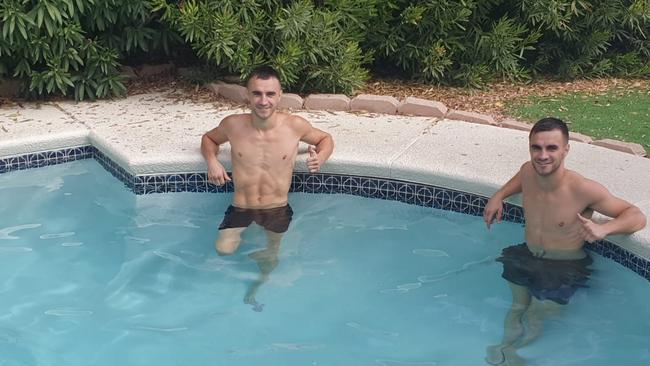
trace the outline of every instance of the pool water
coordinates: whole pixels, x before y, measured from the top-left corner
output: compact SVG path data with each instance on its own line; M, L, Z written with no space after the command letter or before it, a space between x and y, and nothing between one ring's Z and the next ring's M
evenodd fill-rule
M91 159L72 163L0 175L0 365L379 365L383 366L482 365L486 347L501 340L504 317L511 300L507 284L500 276L502 266L494 261L504 246L523 241L523 227L505 222L487 232L481 218L393 202L343 195L290 194L295 217L280 247L278 265L256 294L258 307L243 303L244 296L261 274L249 254L265 249L265 235L256 225L245 232L244 241L236 256L217 257L213 243L230 194L182 193L135 196ZM518 353L532 365L642 365L650 363L650 310L646 303L650 295L650 285L640 276L610 260L594 255L594 275L588 289L579 291L561 314L547 321L543 337Z

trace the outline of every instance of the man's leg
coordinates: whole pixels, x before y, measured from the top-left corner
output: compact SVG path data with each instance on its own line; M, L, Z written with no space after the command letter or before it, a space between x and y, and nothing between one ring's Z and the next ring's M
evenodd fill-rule
M255 306L254 310L260 311L262 310L261 305L258 304L255 297L258 290L268 279L270 274L277 266L279 262L278 258L280 243L284 233L276 233L266 229L267 241L267 248L249 254L249 257L256 262L260 271L260 275L256 281L252 283L245 296L244 302Z
M234 253L240 245L241 241L241 236L242 232L247 228L245 227L239 227L233 228L221 229L215 242L215 247L219 255L230 255Z
M507 361L506 356L513 361L516 356L514 345L524 334L524 330L522 318L531 303L531 296L527 289L524 287L508 282L510 286L513 300L511 307L506 315L504 322L504 334L500 344L487 347L486 362L492 365L500 365Z
M517 342L516 347L520 348L536 340L542 333L544 320L550 316L558 314L564 306L549 300L545 300L541 301L537 299L533 298L528 310L525 315L527 324L528 326L525 335Z

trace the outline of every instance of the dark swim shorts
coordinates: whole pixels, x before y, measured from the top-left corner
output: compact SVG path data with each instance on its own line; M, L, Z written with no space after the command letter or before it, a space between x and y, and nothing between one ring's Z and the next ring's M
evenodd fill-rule
M293 212L288 203L286 206L264 209L253 209L241 208L230 205L225 212L225 216L219 227L219 230L231 228L235 228L248 227L253 221L265 229L277 233L281 233L286 232L292 219Z
M503 270L502 277L510 282L527 288L529 292L539 300L550 300L563 305L568 303L570 297L581 287L588 287L586 283L592 271L587 267L594 262L588 254L585 258L567 260L547 259L534 256L525 243L503 248L502 255L496 260L503 263Z

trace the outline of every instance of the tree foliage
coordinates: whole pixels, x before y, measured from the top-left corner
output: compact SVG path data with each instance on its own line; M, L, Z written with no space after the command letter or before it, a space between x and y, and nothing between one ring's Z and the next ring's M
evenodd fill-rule
M123 94L126 90L118 73L119 59L139 51L148 51L156 48L167 50L172 42L180 40L179 37L157 22L148 0L1 0L0 5L0 77L4 74L25 80L29 94L40 95L57 93L66 94L73 93L76 99L97 98Z

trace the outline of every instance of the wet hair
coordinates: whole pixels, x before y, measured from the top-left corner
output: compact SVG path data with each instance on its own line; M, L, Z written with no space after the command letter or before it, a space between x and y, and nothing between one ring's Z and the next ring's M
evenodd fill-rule
M263 80L267 80L271 78L276 78L281 84L280 77L277 71L272 67L267 65L263 65L257 67L253 69L246 80L246 85L248 85L250 81L254 78L262 79Z
M566 123L560 119L552 117L547 117L541 119L535 123L530 132L529 137L530 138L535 134L540 132L544 132L556 130L560 130L566 142L568 142L569 138L569 132L568 127Z

